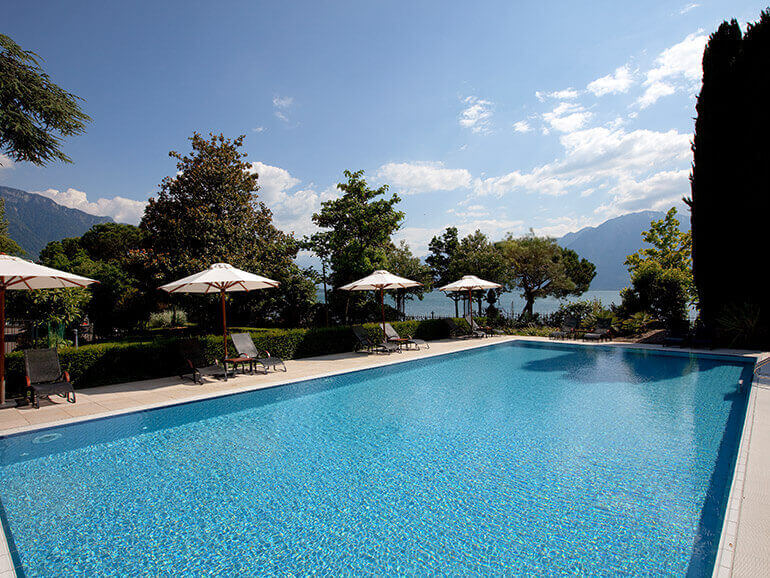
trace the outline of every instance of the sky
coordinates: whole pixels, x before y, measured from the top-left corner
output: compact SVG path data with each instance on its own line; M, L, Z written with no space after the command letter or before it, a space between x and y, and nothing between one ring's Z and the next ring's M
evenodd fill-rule
M0 159L1 184L45 195L64 205L135 224L163 178L177 171L168 151L188 152L192 132L246 135L244 150L259 175L259 197L273 212L278 227L301 236L314 231L311 218L323 201L334 198L344 170L364 169L370 186L387 185L401 196L406 219L396 238L406 240L417 254L424 255L430 238L448 226L457 226L464 235L480 229L494 239L529 231L556 236L642 209L668 209L689 193L690 150L703 44L723 19L737 18L741 25L757 19L765 4L740 0L553 1L257 2L253 1L47 2L5 2L0 19L0 31L39 55L54 82L83 98L82 108L93 118L84 135L66 140L63 149L75 162L39 167Z

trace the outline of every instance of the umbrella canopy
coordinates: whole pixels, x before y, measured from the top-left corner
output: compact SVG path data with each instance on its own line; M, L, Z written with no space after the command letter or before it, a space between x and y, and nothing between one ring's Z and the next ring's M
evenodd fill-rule
M471 301L472 291L484 289L499 289L503 285L485 280L473 275L466 275L459 280L444 286L439 289L440 291L449 292L461 292L468 291L470 309L471 325L473 324L473 309Z
M270 279L238 269L227 263L214 263L207 269L184 278L164 285L159 288L170 293L199 293L206 294L219 291L221 299L224 352L227 358L227 337L225 299L225 292L247 291L278 287L280 283Z
M10 255L0 254L0 404L5 403L5 294L7 290L28 290L62 288L83 287L96 282L95 280L47 267Z
M379 290L380 292L383 332L385 334L384 292L387 289L398 289L422 286L422 283L397 276L385 270L377 270L368 276L348 284L339 287L339 289L349 291Z
M205 270L162 286L159 288L170 293L180 292L189 293L209 293L213 291L248 291L258 289L279 287L279 282L238 269L227 263L215 263Z

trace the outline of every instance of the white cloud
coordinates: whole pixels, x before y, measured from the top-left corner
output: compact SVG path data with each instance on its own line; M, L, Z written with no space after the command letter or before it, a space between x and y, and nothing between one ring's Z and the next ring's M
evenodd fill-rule
M572 132L583 128L592 116L592 113L584 109L581 105L568 102L561 102L551 111L542 115L543 119L550 125L550 127L561 132Z
M14 162L7 156L3 154L0 154L0 171L9 170L13 168Z
M648 86L643 94L638 98L637 103L641 108L646 108L656 102L662 97L674 94L676 90L675 87L665 82L654 82Z
M538 226L533 228L537 235L554 237L559 238L570 232L574 232L585 227L599 225L602 219L595 216L581 216L577 217L567 216L552 218L546 220L544 225Z
M513 124L514 131L518 133L524 133L531 132L532 128L526 120L521 120L523 121L518 121Z
M252 129L252 131L257 133L261 133L267 130L266 127L262 126L257 126Z
M682 8L679 12L680 15L683 15L687 13L696 8L700 7L700 4L696 2L691 2Z
M461 100L466 106L461 112L459 119L459 124L475 133L485 134L490 132L493 102L473 96L469 96Z
M276 117L285 122L289 122L288 111L294 104L294 98L289 96L284 96L276 95L272 101L274 109L274 113Z
M569 100L573 100L579 96L579 92L575 89L571 87L563 90L548 92L536 91L535 96L540 102L544 102L546 99Z
M99 198L94 201L89 201L86 193L73 188L69 188L63 191L55 189L49 189L42 191L30 191L31 193L40 195L51 199L55 202L66 207L77 209L92 215L113 217L114 221L133 224L138 224L144 213L148 201L139 201L118 196L110 198Z
M423 257L428 254L428 244L433 237L442 234L445 229L450 226L457 227L459 236L463 237L480 230L493 240L501 239L508 233L512 233L517 236L526 233L527 230L522 220L512 220L505 218L470 218L459 223L454 221L446 223L438 227L405 227L394 233L394 242L405 240L416 255Z
M293 104L295 98L288 96L280 96L278 95L273 98L273 103L274 107L283 109L288 108Z
M596 96L601 96L609 94L623 93L627 92L630 87L633 83L633 77L629 66L627 64L617 68L613 73L595 80L587 85L587 89Z
M689 176L691 172L687 169L669 171L663 171L642 179L623 178L610 190L611 200L596 209L596 213L608 218L631 212L648 209L664 210L676 205L682 205L682 198L690 194Z
M479 196L489 195L499 197L517 191L550 195L562 195L575 191L613 186L622 180L645 176L658 171L672 170L687 162L690 156L690 135L678 133L674 130L663 132L644 130L627 131L620 127L593 127L562 135L559 140L564 149L564 156L557 161L536 167L530 172L514 171L502 176L474 179L474 192Z
M418 163L389 163L381 166L377 173L379 179L409 194L437 191L441 190L446 191L469 187L471 183L471 174L466 169L453 169L445 168L442 163L416 162Z
M637 101L641 108L645 108L656 102L661 97L670 95L677 91L697 90L697 86L702 74L702 56L708 37L700 31L689 35L682 41L662 51L655 61L655 66L647 72L644 84L646 88L645 92Z
M312 233L316 228L312 221L312 214L320 210L321 203L338 196L336 189L327 189L318 193L312 184L294 191L302 181L293 176L285 169L263 163L258 161L251 164L253 170L257 172L259 189L258 197L273 213L275 226L286 232L293 232L299 235Z

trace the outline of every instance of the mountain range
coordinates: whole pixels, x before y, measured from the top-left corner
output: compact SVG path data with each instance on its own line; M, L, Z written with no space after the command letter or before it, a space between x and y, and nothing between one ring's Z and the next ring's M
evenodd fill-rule
M591 290L618 290L630 284L630 278L624 262L627 256L636 252L645 245L642 241L641 234L649 228L651 221L663 219L666 213L658 211L642 211L613 218L595 227L586 227L576 232L566 234L557 241L561 246L576 251L580 257L584 257L596 265L597 274L591 285ZM683 219L679 216L679 220L681 229L689 230L690 226L689 219Z
M560 245L573 250L596 265L597 274L591 286L591 290L618 290L629 285L630 279L624 263L626 256L639 250L643 245L641 237L642 232L648 229L651 221L663 218L665 213L657 211L642 211L616 217L594 227L586 227L576 232L566 234L558 240ZM35 259L48 242L68 237L80 236L97 223L113 222L111 218L92 215L79 210L65 207L46 197L10 187L0 186L0 197L5 200L6 217L9 224L9 234L26 252L27 258ZM689 219L679 219L684 229L689 229Z
M5 201L5 210L9 228L9 236L24 249L26 258L35 260L48 242L70 237L79 237L94 225L114 221L109 217L94 216L79 210L62 206L47 197L0 185L0 197Z

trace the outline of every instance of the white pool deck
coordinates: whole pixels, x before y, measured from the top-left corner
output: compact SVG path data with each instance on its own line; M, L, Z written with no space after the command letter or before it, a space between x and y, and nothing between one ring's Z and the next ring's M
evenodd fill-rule
M272 372L268 374L239 375L226 381L208 378L202 386L173 377L98 387L77 391L77 404L69 404L57 396L52 403L41 404L40 410L29 407L0 409L0 435L8 434L219 396L239 392L260 389L298 381L423 358L515 340L555 342L542 338L513 336L480 339L432 341L429 349L387 355L346 353L286 361L287 372ZM718 577L739 577L770 576L770 376L754 376L743 434L714 573ZM0 578L16 576L13 562L2 527L0 527ZM770 354L755 351L717 350L704 351L667 348L672 351L741 356L763 359ZM629 347L655 350L661 347L614 342L601 344L602 347Z

